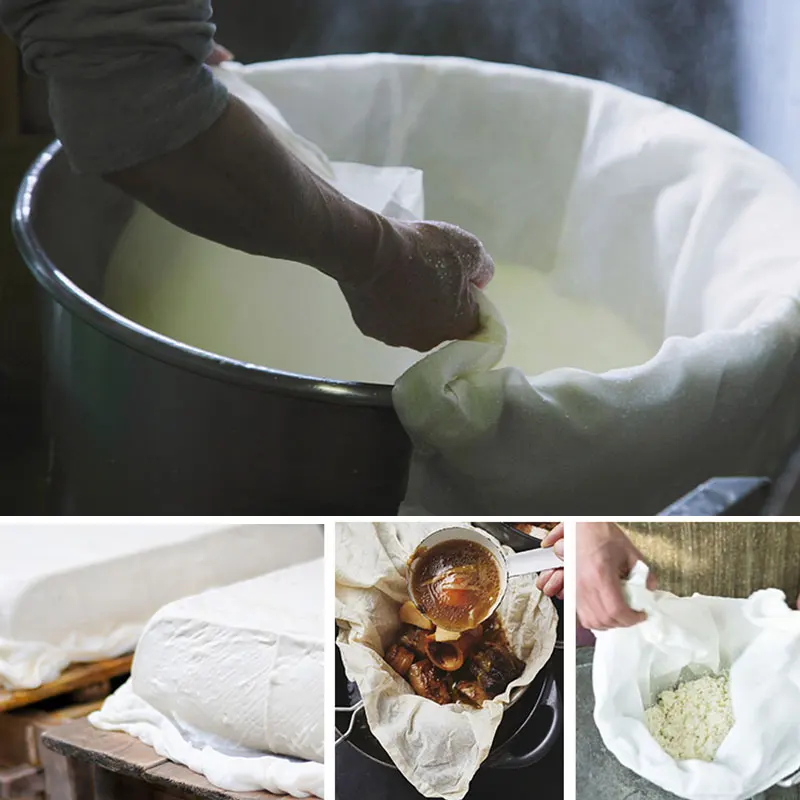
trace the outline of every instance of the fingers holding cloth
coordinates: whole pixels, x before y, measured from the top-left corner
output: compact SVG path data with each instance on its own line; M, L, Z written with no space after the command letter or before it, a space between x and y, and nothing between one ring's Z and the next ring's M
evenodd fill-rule
M341 281L340 285L356 325L366 335L393 346L404 346L426 353L446 341L469 339L481 330L481 308L474 289L488 285L494 273L494 264L480 241L471 234L449 223L422 221L408 222L384 217L378 221L381 227L370 271L356 281Z
M590 522L576 524L577 580L577 612L581 624L586 630L599 631L622 627L629 627L645 620L646 614L630 607L626 598L623 585L637 565L644 562L644 557L616 523ZM653 572L648 572L645 588L652 591L656 588L656 578Z
M501 361L506 349L508 332L501 314L483 291L493 273L493 266L489 269L483 264L473 271L462 292L463 313L459 316L465 326L461 336L428 353L396 380L393 391L393 404L403 425L420 453L432 453L439 450L447 450L454 443L459 447L492 428L497 422L502 409L481 401L481 386L498 380L493 371ZM462 335L471 328L472 334Z

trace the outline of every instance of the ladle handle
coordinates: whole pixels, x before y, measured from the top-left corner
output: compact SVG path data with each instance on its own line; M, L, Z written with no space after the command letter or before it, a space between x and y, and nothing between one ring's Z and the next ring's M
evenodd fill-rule
M507 558L508 573L509 577L541 572L548 569L563 568L564 564L563 560L557 555L552 547L540 548L513 554Z

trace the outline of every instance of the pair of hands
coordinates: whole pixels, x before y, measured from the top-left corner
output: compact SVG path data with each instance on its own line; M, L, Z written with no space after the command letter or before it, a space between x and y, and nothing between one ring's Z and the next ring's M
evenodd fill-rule
M613 523L576 523L576 545L577 611L581 625L588 630L605 630L618 627L629 627L646 619L645 613L635 611L626 604L622 589L622 582L642 556L619 527ZM563 599L564 581L564 569L542 571L537 578L537 587L546 595ZM553 546L557 555L563 559L564 526L563 522L546 536L541 543L543 547ZM652 571L648 578L648 588L656 589L656 579Z
M382 232L377 245L369 278L358 282L339 282L355 323L363 334L393 346L404 346L425 353L447 340L466 339L479 329L479 313L472 287L484 288L494 275L493 261L477 238L453 225L435 222L407 223L383 217ZM215 42L206 63L211 67L232 60L234 56L225 48Z

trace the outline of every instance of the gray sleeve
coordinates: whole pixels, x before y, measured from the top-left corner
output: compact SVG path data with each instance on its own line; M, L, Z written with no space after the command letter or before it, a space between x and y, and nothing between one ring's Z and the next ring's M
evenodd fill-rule
M181 147L210 126L227 106L227 91L203 64L211 50L214 31L209 0L0 0L0 21L21 50L25 69L48 80L51 116L57 133L76 171L99 174L119 170Z

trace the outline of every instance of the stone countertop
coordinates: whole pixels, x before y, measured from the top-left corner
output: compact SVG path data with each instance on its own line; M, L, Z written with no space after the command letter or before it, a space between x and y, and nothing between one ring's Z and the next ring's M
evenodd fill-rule
M673 800L676 796L657 787L621 765L605 748L593 720L594 697L592 687L592 661L594 653L594 647L586 647L577 649L576 668L576 800ZM757 796L758 800L800 800L800 786L789 789L774 788Z

